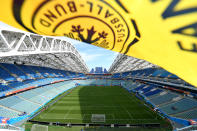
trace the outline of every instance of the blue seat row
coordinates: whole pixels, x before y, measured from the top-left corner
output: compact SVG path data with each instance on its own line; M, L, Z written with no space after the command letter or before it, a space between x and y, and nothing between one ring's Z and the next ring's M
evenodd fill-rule
M61 70L55 69L44 67L33 66L21 65L12 64L4 63L0 63L0 79L2 79L6 81L15 81L19 80L16 78L21 78L23 80L33 79L37 79L45 77L45 78L52 77L62 77L73 78L77 76L78 74L74 72ZM81 73L80 75L83 76L85 75Z

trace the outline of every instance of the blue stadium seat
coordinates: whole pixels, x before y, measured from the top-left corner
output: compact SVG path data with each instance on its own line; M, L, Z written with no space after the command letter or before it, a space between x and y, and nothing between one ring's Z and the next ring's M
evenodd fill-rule
M193 108L196 108L197 106L197 101L196 101L192 99L186 98L184 98L180 100L173 103L168 104L160 107L160 109L168 114L174 114L179 113L184 111L189 110Z
M174 98L180 96L178 94L167 92L169 93L167 93L163 95L159 95L149 100L154 104L157 105L162 104L168 102L169 102Z
M140 91L144 91L142 92L144 93L148 92L154 88L155 87L151 85L149 86L145 88L145 87L140 90Z
M36 72L32 70L29 66L23 65L16 65L25 72L29 74L30 75L32 76L30 77L36 78L40 78L40 76L36 74Z
M162 71L163 70L159 69L155 71L151 76L156 77L160 75L161 75Z
M136 91L140 90L147 85L143 84L138 87L133 90Z
M172 116L184 119L197 119L197 108L194 108L194 109L186 111L172 115Z
M160 76L161 77L167 77L172 73L166 72L168 71L163 70Z
M38 72L44 77L48 77L50 76L46 74L47 72L46 71L41 69L40 67L36 66L31 66L31 70L32 69L37 72Z
M161 89L157 89L153 91L150 91L144 94L147 98L148 97L159 93L163 91Z
M116 73L112 75L112 78L120 78L120 76L121 78L120 73Z
M20 78L25 80L26 79L32 79L28 76L14 65L15 64L11 64L1 63L1 67L2 66L7 69L12 73L15 74Z
M0 79L3 79L7 81L16 81L16 78L11 75L10 74L10 73L5 70L4 69L0 67Z

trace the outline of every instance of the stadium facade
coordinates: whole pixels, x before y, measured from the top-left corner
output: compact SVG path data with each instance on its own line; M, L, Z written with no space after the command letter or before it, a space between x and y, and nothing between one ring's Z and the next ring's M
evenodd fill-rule
M1 123L10 124L9 128L14 128L10 125L20 126L21 122L30 119L42 110L46 108L46 104L52 102L50 101L63 93L80 85L111 86L120 86L129 92L133 94L142 101L154 111L162 117L170 121L174 129L180 130L184 130L187 128L194 128L193 125L197 124L197 89L193 86L185 82L175 75L161 68L146 61L120 54L116 58L107 73L103 74L88 74L89 70L81 56L72 44L63 39L54 37L42 36L29 33L20 32L5 30L0 30L0 83L0 117ZM130 127L129 122L124 125ZM19 130L15 126L15 130Z

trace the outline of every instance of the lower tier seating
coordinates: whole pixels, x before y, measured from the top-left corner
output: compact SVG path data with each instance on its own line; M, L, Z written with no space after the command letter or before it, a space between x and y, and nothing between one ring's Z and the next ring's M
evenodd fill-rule
M171 101L172 99L179 96L178 94L167 92L167 93L163 95L159 95L149 100L153 103L153 104L158 105Z
M18 114L21 113L7 108L0 107L0 116L6 117L9 118L13 118L18 117Z
M172 116L184 119L196 119L197 117L197 108L193 108L195 109L190 110L180 113L178 113Z
M174 114L179 113L184 111L189 110L193 108L196 108L197 106L197 101L189 98L184 98L180 100L169 104L167 105L161 106L160 108L162 111L167 113L168 114Z
M174 117L176 117L186 119L192 119L197 118L197 102L196 100L183 95L172 92L166 89L160 88L154 85L148 85L140 83L136 81L134 82L130 80L124 80L126 81L118 80L103 80L89 79L87 80L71 80L58 83L54 84L51 84L30 90L0 99L0 116L3 117L13 118L18 117L21 113L25 112L28 114L30 114L43 105L59 94L65 91L66 90L76 86L76 84L87 85L91 84L100 85L122 85L122 86L130 91L134 91L139 90L136 92L138 92L151 102L154 104L165 113ZM26 82L30 86L32 83L37 84L45 84L44 79L40 79L38 80L34 80ZM53 80L59 80L59 78L46 78L46 83L50 83ZM25 86L20 84L17 86ZM181 99L176 99L176 98L180 98ZM139 92L142 91L141 93Z
M11 118L18 117L21 113L25 112L28 114L32 113L33 112L51 99L53 98L64 91L70 88L75 86L75 83L72 81L67 81L63 82L54 84L48 85L34 89L17 94L18 95L9 96L5 98L1 98L0 101L0 116L2 117L6 117Z
M197 119L197 100L194 99L180 94L175 92L171 92L170 90L158 88L157 86L152 86L144 84L139 84L139 82L132 82L132 80L129 82L125 82L121 85L125 88L132 91L137 92L146 97L144 98L146 99L160 109L165 113L174 117L176 117L184 119Z

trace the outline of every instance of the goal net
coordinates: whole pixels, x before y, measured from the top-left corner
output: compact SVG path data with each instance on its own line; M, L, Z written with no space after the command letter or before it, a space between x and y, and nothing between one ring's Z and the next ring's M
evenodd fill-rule
M48 131L48 126L42 125L34 124L31 129L31 131Z
M105 122L105 114L92 114L91 121L94 122Z

